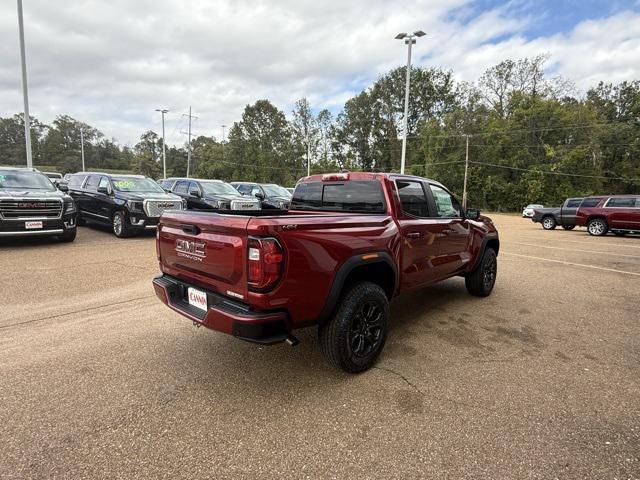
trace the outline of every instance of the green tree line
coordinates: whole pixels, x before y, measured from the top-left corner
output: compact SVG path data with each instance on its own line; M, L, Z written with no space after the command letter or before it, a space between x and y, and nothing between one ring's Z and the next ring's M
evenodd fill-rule
M546 55L529 59L507 60L489 69L474 83L457 82L453 72L435 68L412 68L407 133L407 173L426 176L439 180L461 197L468 150L468 204L490 210L513 211L529 203L558 204L566 197L602 193L639 193L640 187L640 80L616 84L600 83L579 96L568 80L545 76ZM234 123L224 143L212 136L198 136L191 141L191 175L196 177L268 182L291 186L306 173L309 162L312 173L342 170L399 171L400 163L406 67L391 70L348 101L337 115L313 107L306 98L298 100L287 114L265 99L246 106L239 121ZM162 138L153 131L144 132L134 148L122 147L91 126L64 115L47 125L32 118L32 146L35 165L53 166L64 173L80 170L80 130L84 133L86 168L124 170L159 178L162 173L161 156ZM24 164L24 126L21 114L0 119L0 165ZM167 146L167 174L174 177L187 175L187 145Z

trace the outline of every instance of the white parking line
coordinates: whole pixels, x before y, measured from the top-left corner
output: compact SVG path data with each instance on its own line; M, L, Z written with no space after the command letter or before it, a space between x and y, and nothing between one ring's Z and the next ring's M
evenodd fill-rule
M600 242L598 241L597 245L605 245L621 247L636 248L640 248L640 245L633 245L614 243L608 243ZM563 241L568 242L577 243L588 244L593 246L594 242L583 241L569 240L563 239ZM596 239L593 240L597 241Z
M590 253L613 255L634 258L640 258L640 255L633 255L625 254L603 251L597 251L576 249L559 247L550 246L538 244L534 244L518 242L512 242L519 245L543 248L562 250L575 252Z
M501 250L500 254L510 255L519 257L545 261L580 267L588 268L606 271L631 275L636 276L640 276L640 273L626 271L614 269L603 267L599 267L591 265L564 261L546 258L513 253L511 252L505 252Z

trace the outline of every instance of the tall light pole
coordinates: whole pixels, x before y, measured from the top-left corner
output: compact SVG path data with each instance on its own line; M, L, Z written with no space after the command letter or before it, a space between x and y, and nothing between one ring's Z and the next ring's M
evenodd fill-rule
M19 36L21 57L22 79L23 98L24 106L24 121L27 167L32 168L33 166L30 129L30 120L28 94L27 79L25 45L24 36L23 15L22 0L17 0L18 19L19 29Z
M154 110L161 113L162 121L162 148L163 170L163 178L167 179L166 168L166 159L165 136L165 114L170 111L166 109L156 109Z
M396 35L395 39L402 40L408 45L407 65L406 72L406 86L404 107L403 130L403 138L401 158L401 174L404 174L405 170L406 148L408 129L408 112L409 98L410 82L411 60L411 55L412 45L416 43L416 38L426 35L424 31L418 30L411 34L403 33Z
M83 128L80 128L81 151L81 153L82 171L85 172L85 162L84 143L84 139Z

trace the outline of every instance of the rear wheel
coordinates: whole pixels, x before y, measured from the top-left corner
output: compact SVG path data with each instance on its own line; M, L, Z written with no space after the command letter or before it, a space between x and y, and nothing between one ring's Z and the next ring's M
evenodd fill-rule
M542 219L542 225L544 229L548 230L552 230L556 228L556 222L554 218L550 216L548 216Z
M606 234L608 230L608 226L605 220L601 218L596 218L590 220L587 225L587 228L590 235L597 236L602 236Z
M357 373L368 369L375 363L384 346L386 339L390 314L387 296L379 285L369 282L358 282L346 291L341 300L339 308L332 319L319 327L319 335L321 350L329 362L335 366L351 373Z
M118 211L113 215L112 224L112 229L115 235L119 238L126 238L131 236L131 228L126 216L123 212Z
M491 248L487 248L484 253L480 264L470 273L465 276L465 284L469 293L474 296L485 297L491 294L497 277L497 253Z
M573 230L575 227L575 225L563 225L563 229L568 230Z

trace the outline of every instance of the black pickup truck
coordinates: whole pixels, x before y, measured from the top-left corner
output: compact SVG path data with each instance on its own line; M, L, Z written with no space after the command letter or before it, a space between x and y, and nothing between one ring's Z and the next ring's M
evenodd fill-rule
M572 230L576 225L576 213L584 198L569 198L559 207L534 209L534 213L531 220L536 223L541 223L542 227L547 230L552 230L556 228L556 226L561 226L566 230Z

